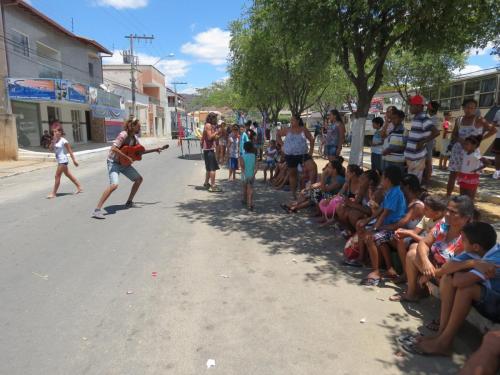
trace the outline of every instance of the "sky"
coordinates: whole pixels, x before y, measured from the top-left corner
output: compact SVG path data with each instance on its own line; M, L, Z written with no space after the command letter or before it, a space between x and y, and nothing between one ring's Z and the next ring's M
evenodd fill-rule
M103 63L122 63L120 51L129 48L129 43L125 36L131 34L154 35L155 39L150 43L141 42L135 45L135 50L141 64L153 64L166 75L167 82L187 82L177 87L179 92L194 93L197 88L206 87L215 81L227 79L227 59L230 36L228 29L231 21L240 18L250 0L70 0L27 0L30 4L71 31L72 19L75 33L95 40L114 53L113 57L103 59ZM484 49L470 50L467 65L458 74L468 73L500 65L498 58L490 55L491 45Z

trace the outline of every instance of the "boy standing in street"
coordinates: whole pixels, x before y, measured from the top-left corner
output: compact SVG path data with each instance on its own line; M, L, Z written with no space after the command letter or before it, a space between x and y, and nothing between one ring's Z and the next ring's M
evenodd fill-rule
M253 187L255 179L256 169L255 167L256 163L256 157L255 150L251 142L246 142L243 147L245 152L240 156L240 160L241 174L243 190L242 203L247 205L249 210L254 210L253 201Z

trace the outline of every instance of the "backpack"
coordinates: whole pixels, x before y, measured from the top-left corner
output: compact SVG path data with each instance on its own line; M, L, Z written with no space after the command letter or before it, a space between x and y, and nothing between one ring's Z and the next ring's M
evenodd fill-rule
M354 260L358 259L359 255L358 238L357 234L355 234L347 240L343 251L344 253L344 258L347 260Z

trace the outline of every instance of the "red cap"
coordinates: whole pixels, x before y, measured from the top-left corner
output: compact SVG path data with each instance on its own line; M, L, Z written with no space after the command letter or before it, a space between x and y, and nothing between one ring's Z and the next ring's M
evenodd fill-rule
M423 97L420 95L416 95L411 97L410 98L410 105L425 105L425 101Z

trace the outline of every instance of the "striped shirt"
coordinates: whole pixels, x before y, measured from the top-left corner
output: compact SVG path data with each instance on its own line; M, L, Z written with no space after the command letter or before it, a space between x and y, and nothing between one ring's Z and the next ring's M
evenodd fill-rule
M410 130L404 155L407 160L415 161L420 160L426 157L427 153L426 147L422 146L423 147L417 150L417 143L427 138L431 135L431 131L434 125L431 119L423 112L415 115L412 121L411 130Z
M405 163L405 155L404 155L406 144L406 138L404 137L404 133L405 129L403 124L399 124L392 131L387 138L387 145L385 150L390 152L383 157L384 161L395 163Z

